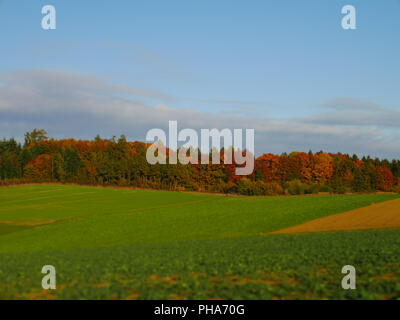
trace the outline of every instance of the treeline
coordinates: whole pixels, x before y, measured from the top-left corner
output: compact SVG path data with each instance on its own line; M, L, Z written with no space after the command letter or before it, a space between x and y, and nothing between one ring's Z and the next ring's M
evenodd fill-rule
M234 175L236 165L216 164L185 165L179 164L160 164L150 165L146 160L147 144L140 142L128 142L124 136L110 139L103 139L98 136L92 141L86 141L70 139L57 140L48 138L45 130L35 130L25 135L25 141L23 145L12 139L0 140L0 185L25 183L54 182L99 185L127 186L182 191L197 191L235 193L254 195L302 194L324 192L335 193L389 191L400 192L400 160L389 161L364 157L360 159L355 155L351 156L344 154L294 152L280 155L265 154L255 159L255 166L252 174L246 177Z

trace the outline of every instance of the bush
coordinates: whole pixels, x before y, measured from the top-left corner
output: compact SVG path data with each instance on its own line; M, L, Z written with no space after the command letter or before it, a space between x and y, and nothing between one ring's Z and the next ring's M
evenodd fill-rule
M337 185L333 187L333 193L339 194L343 194L348 193L354 191L349 187L348 187L340 185Z
M304 194L306 189L307 185L303 184L300 180L293 180L288 182L287 182L285 186L286 191L291 195L299 195Z
M253 195L264 195L266 194L265 185L263 181L253 181L251 186L252 194Z
M223 187L222 191L225 193L236 193L237 191L237 186L234 182L230 181L229 181L223 185Z
M210 187L210 191L216 193L226 193L226 186L225 188L226 184L224 182L220 182L215 184Z
M264 183L265 189L265 195L280 195L284 194L284 190L282 186L279 183L275 182L267 182L269 183Z
M320 187L320 191L318 192L326 192L333 193L333 189L329 186L327 185L323 185L321 186Z
M312 185L307 185L305 189L305 193L308 194L316 194L320 192L321 188L321 186L316 184L310 184Z
M395 185L393 188L393 192L400 193L400 185Z
M237 186L237 193L244 195L253 195L257 196L270 195L279 195L284 194L284 190L280 184L273 182L266 183L262 181L253 181L247 178L242 178L239 182Z
M237 191L239 194L246 195L254 195L254 184L250 179L246 178L241 178L243 179L240 179L238 184L237 187Z
M20 178L13 178L9 179L0 179L0 186L6 186L19 185L32 183L33 182L28 179Z

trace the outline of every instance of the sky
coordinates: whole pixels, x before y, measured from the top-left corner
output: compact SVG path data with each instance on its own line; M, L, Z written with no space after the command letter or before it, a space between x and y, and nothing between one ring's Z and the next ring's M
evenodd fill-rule
M0 0L0 137L22 139L24 132L44 127L53 138L91 139L99 134L103 137L124 134L131 140L144 141L147 131L152 128L167 128L169 120L177 120L179 128L255 128L255 153L303 151L326 151L400 159L400 0L281 0L277 1L261 0L182 0L158 1L106 0L102 1L54 0ZM341 25L342 7L349 4L356 8L357 30L344 30ZM53 30L42 30L42 6L51 4L56 8L57 28Z

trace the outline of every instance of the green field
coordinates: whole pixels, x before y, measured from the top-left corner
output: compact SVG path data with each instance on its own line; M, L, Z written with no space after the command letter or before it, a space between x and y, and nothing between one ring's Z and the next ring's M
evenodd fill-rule
M369 298L400 298L400 230L360 231L294 235L261 235L310 220L400 197L393 194L272 197L245 197L143 190L53 185L31 185L0 189L0 299L195 299L218 298L228 299ZM347 291L341 289L341 267L349 263L357 268L357 290ZM41 291L42 265L55 265L57 272L57 291Z

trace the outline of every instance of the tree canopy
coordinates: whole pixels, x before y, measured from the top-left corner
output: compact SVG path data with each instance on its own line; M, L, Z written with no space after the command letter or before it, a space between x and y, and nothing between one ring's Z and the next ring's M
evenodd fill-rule
M233 193L252 195L297 194L323 192L343 193L350 192L400 191L400 160L374 159L365 156L361 159L355 155L337 154L321 152L295 152L278 155L267 153L255 159L255 167L252 174L244 177L235 175L235 164L197 164L149 164L146 160L146 151L149 145L145 143L127 141L126 137L104 139L98 136L92 141L69 139L56 140L48 137L44 129L35 129L25 135L25 142L23 146L13 139L3 139L0 143L0 184L43 182L51 182L141 187L145 188ZM223 154L222 149L220 155L222 160Z

